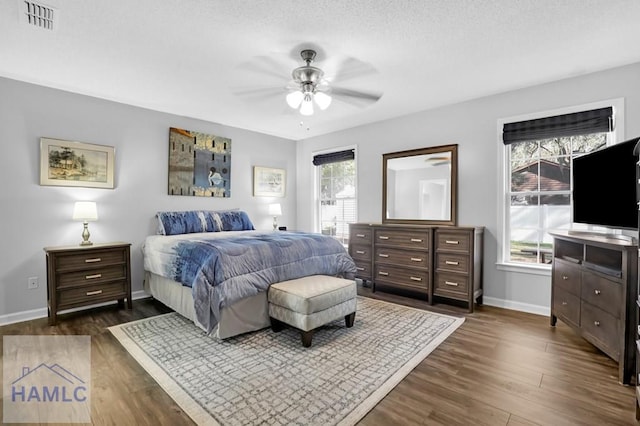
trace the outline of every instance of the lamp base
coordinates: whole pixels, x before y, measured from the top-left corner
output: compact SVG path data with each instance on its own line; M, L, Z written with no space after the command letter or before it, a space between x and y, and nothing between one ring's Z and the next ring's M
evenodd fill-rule
M84 228L82 234L83 240L80 244L80 246L86 246L93 245L93 243L89 240L90 234L88 228L88 222L84 220L83 225Z

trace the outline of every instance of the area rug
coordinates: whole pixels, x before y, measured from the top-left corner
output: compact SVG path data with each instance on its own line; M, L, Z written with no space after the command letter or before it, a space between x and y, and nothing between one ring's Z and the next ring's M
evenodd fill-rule
M425 311L358 296L355 322L353 328L346 328L343 320L334 322L315 331L311 348L303 348L298 331L288 328L278 333L266 329L223 340L207 336L191 322L178 314L170 313L108 328L127 350L198 425L248 425L265 424L288 425L353 425L363 417L419 363L463 323L464 319Z

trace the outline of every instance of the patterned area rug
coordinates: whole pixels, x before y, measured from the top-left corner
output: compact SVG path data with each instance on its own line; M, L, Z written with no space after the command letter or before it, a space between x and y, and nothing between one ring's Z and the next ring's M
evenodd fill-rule
M346 329L343 319L316 330L311 348L303 348L298 331L288 328L277 334L267 329L227 339L223 341L207 336L192 322L175 313L166 314L109 328L116 338L197 424L226 425L274 424L279 425L353 425L369 411L419 363L463 323L465 319L447 316L359 296L354 326Z

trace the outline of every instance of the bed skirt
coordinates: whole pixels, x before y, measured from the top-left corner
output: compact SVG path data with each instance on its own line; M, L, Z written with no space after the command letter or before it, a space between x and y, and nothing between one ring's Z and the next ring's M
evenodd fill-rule
M223 308L220 313L220 318L216 327L212 330L211 335L218 338L223 339L248 332L259 330L270 326L268 311L267 292L261 292L254 296L243 299L231 306ZM206 331L196 318L191 288L184 286L177 282L147 271L145 271L144 290L153 297L178 313L194 322L197 326Z

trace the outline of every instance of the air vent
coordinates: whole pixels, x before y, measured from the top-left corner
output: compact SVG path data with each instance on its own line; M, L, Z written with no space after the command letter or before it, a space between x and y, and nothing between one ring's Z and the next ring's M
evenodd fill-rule
M22 17L24 22L29 25L35 27L53 31L56 29L55 20L57 17L57 11L50 7L36 2L24 0L24 8Z

